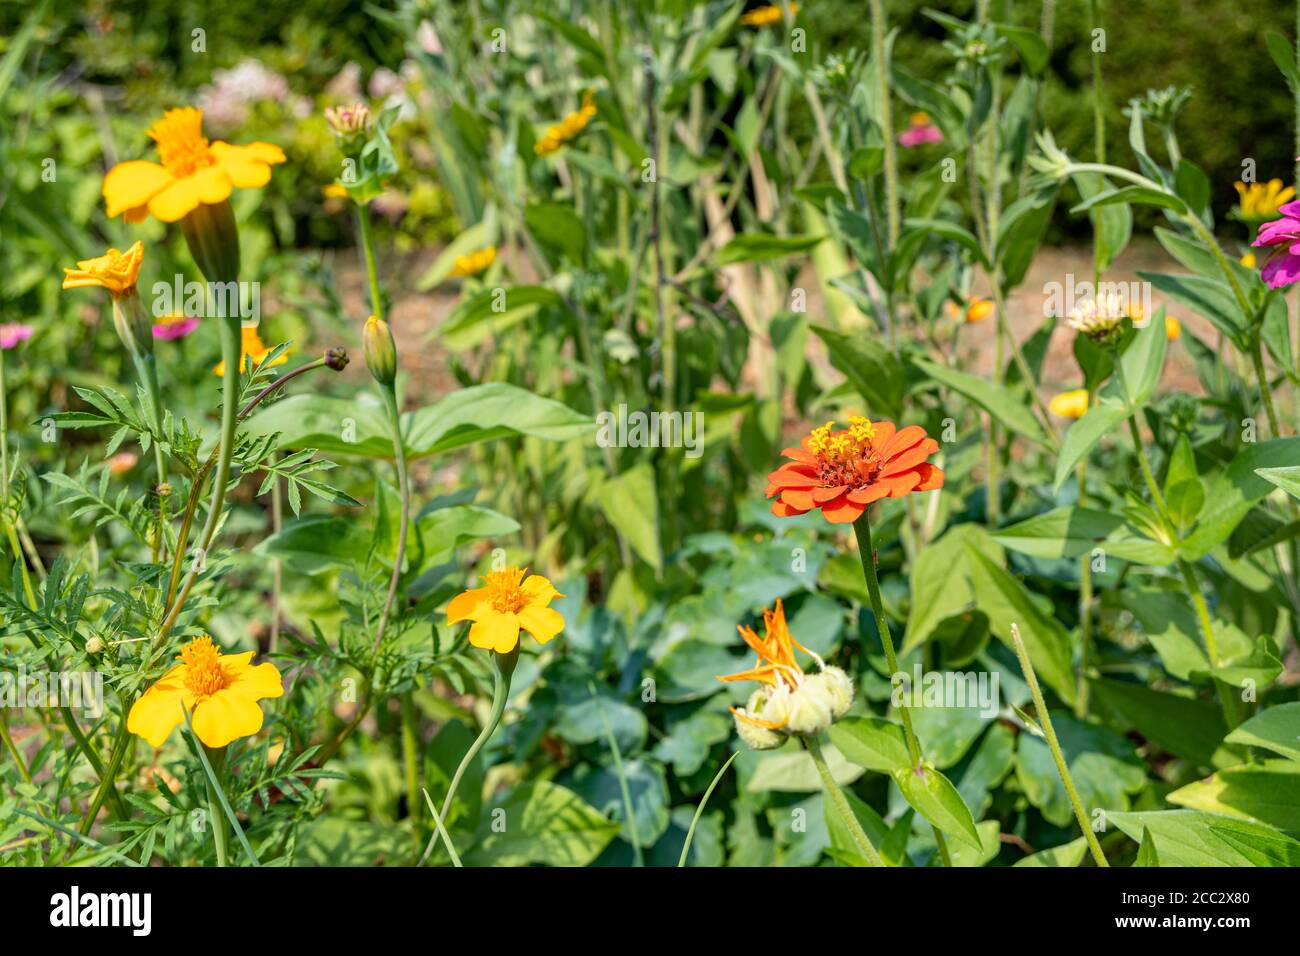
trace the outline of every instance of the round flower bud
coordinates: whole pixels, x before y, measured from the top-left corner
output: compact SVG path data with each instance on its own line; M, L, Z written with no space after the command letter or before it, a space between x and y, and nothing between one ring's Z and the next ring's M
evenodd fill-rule
M854 685L845 671L835 666L828 666L818 675L823 681L830 694L832 705L832 719L837 721L847 713L852 705L854 697Z
M734 719L738 734L743 742L754 750L766 750L778 748L785 742L786 737L778 732L752 724L736 715Z
M104 650L105 643L102 637L97 635L89 638L86 642L85 649L88 654L98 654Z
M345 369L349 362L349 357L346 351L341 348L333 347L326 349L324 356L326 364L329 368L335 371L341 371Z
M388 323L372 314L365 324L363 335L364 353L367 366L375 380L383 385L392 385L396 372L396 354L394 341Z
M790 694L784 684L776 687L763 687L753 692L747 702L744 712L749 717L777 723L783 722L788 716ZM779 731L758 726L739 716L734 716L739 737L754 750L772 749L781 746L787 738L785 734Z
M790 695L790 707L788 727L791 732L802 734L814 734L819 733L829 727L832 721L833 695L822 674L807 676Z

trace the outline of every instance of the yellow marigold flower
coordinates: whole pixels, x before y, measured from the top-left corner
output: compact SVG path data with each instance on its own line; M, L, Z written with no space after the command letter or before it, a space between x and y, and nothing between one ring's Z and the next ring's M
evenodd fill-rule
M1265 184L1236 182L1234 185L1239 195L1239 206L1242 217L1249 220L1264 220L1276 218L1281 206L1296 196L1296 190L1292 187L1284 187L1282 179L1274 178Z
M495 246L487 246L455 259L452 271L453 276L465 277L479 274L487 270L495 260L497 253Z
M1061 417L1077 419L1082 417L1087 412L1088 406L1089 394L1087 389L1078 389L1057 394L1050 399L1049 409L1052 413Z
M76 269L64 268L65 276L62 288L67 289L90 287L102 287L116 297L124 296L135 289L143 259L144 251L142 243L138 241L123 253L112 247L101 257L78 261Z
M262 363L272 350L265 345L260 338L257 328L245 326L241 328L241 346L240 369L250 371ZM280 366L287 363L291 349L285 349L268 367ZM216 375L224 377L225 371L225 363L223 359L213 370Z
M325 198L330 199L348 199L348 193L345 187L336 182L328 184L322 188L322 192Z
M238 146L220 141L210 141L202 135L202 112L192 106L166 111L163 117L151 126L147 134L155 143L162 164L139 160L127 161L114 166L105 177L102 189L110 218L122 215L127 222L140 222L150 213L163 222L177 222L199 206L222 203L228 199L234 188L260 188L270 180L270 166L285 162L285 155L278 145L261 142Z
M448 624L453 625L467 620L474 621L469 634L469 641L473 646L505 654L517 648L521 629L528 632L541 644L546 644L562 631L565 621L558 611L548 606L552 600L563 597L546 577L539 575L526 575L526 570L511 566L505 570L489 572L483 579L484 587L466 590L451 601L447 608Z
M761 27L775 24L781 21L784 13L779 5L769 5L756 8L744 14L740 19L741 23L748 26ZM797 13L799 7L798 3L790 2L789 7L792 16Z
M587 91L584 95L582 107L577 111L571 112L559 123L551 126L543 137L535 144L534 151L539 156L545 156L555 153L566 143L579 135L596 115L593 92Z
M1173 341L1179 339L1181 334L1181 324L1179 319L1173 316L1166 316L1165 323L1165 329L1167 340Z
M976 298L971 300L965 312L965 322L970 323L983 321L993 316L995 309L994 303L991 299L983 298Z
M282 697L284 690L279 670L269 662L251 666L254 651L225 656L207 635L194 639L181 649L181 661L150 687L132 707L128 716L128 731L144 738L155 748L161 747L174 728L184 721L185 711L190 711L193 729L203 743L212 748L224 747L236 739L256 734L263 725L263 713L257 702L262 699Z
M1239 262L1244 266L1251 269L1255 268L1257 264L1257 260L1254 253L1248 252L1240 257Z

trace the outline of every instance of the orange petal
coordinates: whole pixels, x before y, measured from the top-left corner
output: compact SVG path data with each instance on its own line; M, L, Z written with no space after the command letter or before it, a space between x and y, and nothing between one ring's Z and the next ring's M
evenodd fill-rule
M833 500L846 491L846 486L841 485L834 487L823 487L813 488L811 493L814 504L819 506L824 504Z
M873 443L879 450L880 459L887 461L905 451L925 438L926 434L923 427L915 425L911 425L899 430L890 440L882 445L879 441Z
M798 516L806 513L809 509L797 509L787 504L782 499L776 499L771 506L771 513L778 517L789 517Z
M808 466L796 465L788 465L771 472L768 476L768 481L774 486L780 488L812 488L817 482L815 474Z
M861 516L865 508L851 501L847 494L840 498L822 507L823 516L831 523L851 523Z
M781 500L792 507L807 511L816 506L811 489L794 489L788 488L783 491Z
M816 458L810 453L802 447L791 447L782 450L781 455L800 463L812 465L816 465Z
M854 490L846 496L854 504L865 506L887 496L889 492L889 486L878 483Z
M925 461L928 456L938 450L938 444L935 440L926 438L911 448L896 456L886 464L880 473L881 477L888 477L908 470Z
M929 463L923 463L916 468L917 472L920 478L920 482L914 490L919 491L935 490L944 487L944 472L939 467Z
M882 480L881 484L889 486L889 497L900 498L911 492L920 483L920 477L916 470Z

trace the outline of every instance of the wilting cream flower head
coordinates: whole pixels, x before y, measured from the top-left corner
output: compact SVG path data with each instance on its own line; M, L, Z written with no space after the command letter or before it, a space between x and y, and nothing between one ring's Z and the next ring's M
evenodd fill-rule
M1072 309L1067 320L1068 325L1077 332L1086 336L1099 345L1113 344L1122 332L1122 321L1131 314L1124 296L1112 292L1101 296L1097 299L1086 299Z

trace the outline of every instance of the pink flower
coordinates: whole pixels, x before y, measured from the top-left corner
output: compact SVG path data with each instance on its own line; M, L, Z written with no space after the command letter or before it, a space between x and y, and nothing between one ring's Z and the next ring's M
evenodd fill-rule
M32 327L24 324L5 324L0 326L0 349L9 350L21 342L31 338L33 331Z
M1261 276L1270 288L1282 288L1300 282L1300 199L1280 206L1281 218L1265 223L1260 228L1254 246L1275 246L1261 271Z
M938 143L943 141L943 135L939 128L930 121L930 117L925 112L912 113L910 127L898 136L898 143L905 148L910 148L926 144Z
M170 341L185 337L194 331L199 326L200 320L196 317L190 317L180 314L175 314L162 317L152 328L153 338Z

